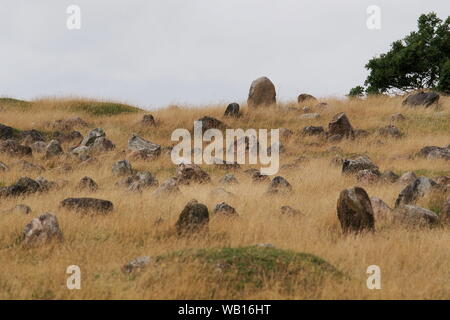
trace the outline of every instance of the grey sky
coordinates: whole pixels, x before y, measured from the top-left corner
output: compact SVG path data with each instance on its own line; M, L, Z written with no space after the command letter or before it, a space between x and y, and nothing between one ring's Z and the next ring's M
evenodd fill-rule
M387 50L390 43L415 29L419 14L434 11L443 19L450 14L450 0L339 0L146 0L38 0L0 0L0 67L0 95L28 99L46 96L63 96L72 95L119 100L148 108L161 107L171 103L191 105L245 101L251 81L260 76L266 75L274 82L280 100L294 100L298 94L304 92L319 96L345 95L351 87L363 82L367 74L363 66L371 57ZM366 26L367 15L366 10L369 5L378 5L381 9L381 30L369 30ZM67 30L67 7L73 3L81 8L81 30Z

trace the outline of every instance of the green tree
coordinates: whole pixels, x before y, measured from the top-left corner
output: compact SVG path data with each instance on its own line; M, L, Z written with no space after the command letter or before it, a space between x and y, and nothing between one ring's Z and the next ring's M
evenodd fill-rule
M450 71L450 16L444 21L437 17L436 13L422 14L418 20L418 31L413 31L403 39L393 42L389 51L371 59L365 66L369 71L369 75L365 81L366 93L371 94L377 94L388 93L394 91L405 91L427 88L449 93Z
M350 90L348 95L346 96L353 97L362 97L364 94L364 87L362 86L356 86Z

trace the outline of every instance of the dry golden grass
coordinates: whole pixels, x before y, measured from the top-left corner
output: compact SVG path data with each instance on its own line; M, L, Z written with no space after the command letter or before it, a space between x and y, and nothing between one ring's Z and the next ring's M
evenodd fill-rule
M210 191L219 185L217 180L227 172L215 168L203 166L211 175L213 184L181 187L182 195L165 198L154 198L150 189L140 193L129 193L114 186L118 179L110 174L113 162L125 158L127 140L134 132L151 141L167 146L174 144L169 138L175 128L192 128L193 121L205 115L221 119L231 128L273 128L284 127L296 131L308 125L321 125L325 127L334 114L344 111L355 128L371 130L387 125L391 114L401 112L408 120L396 124L406 137L398 140L381 138L374 134L367 138L338 143L345 155L359 153L368 155L382 170L392 170L399 173L412 170L430 177L450 174L449 162L407 158L426 145L444 146L450 144L450 98L442 98L438 109L408 108L402 107L400 98L371 98L367 100L352 100L324 99L331 108L321 112L321 118L314 120L302 120L297 117L302 113L283 109L296 104L286 103L281 106L250 111L244 106L244 117L237 119L223 119L224 106L212 106L196 108L169 107L151 112L159 122L157 127L144 127L138 124L145 111L137 111L115 115L95 115L74 107L80 100L41 99L21 108L12 105L0 106L0 122L22 130L33 129L49 130L44 126L47 121L79 116L89 123L90 127L79 130L84 134L96 127L102 127L117 149L98 157L100 164L79 169L73 164L73 170L66 172L60 170L61 163L55 160L46 161L35 155L31 161L49 169L42 173L23 173L14 169L0 174L0 183L8 185L24 174L33 178L41 175L49 180L66 179L70 184L61 190L17 199L1 199L1 211L20 203L29 205L33 210L32 215L0 214L0 299L191 299L206 298L291 299L313 298L331 299L450 299L450 231L449 227L409 230L385 221L376 221L377 232L356 237L342 235L336 215L336 201L341 190L357 185L355 178L342 176L339 168L329 165L334 153L324 152L332 145L314 137L294 138L284 142L286 153L281 155L281 164L288 164L302 155L310 158L297 168L280 170L280 174L292 184L294 192L291 196L268 197L264 195L267 185L255 185L243 172L249 165L234 173L241 184L224 187L237 196L227 199L210 196ZM319 287L290 292L279 289L280 279L267 280L259 290L245 289L237 296L211 277L198 272L200 267L192 264L182 268L176 263L164 265L163 269L148 268L135 277L126 276L119 271L123 264L140 255L157 256L184 249L250 246L267 242L278 248L314 254L324 259L346 274L350 280L340 281L324 281ZM211 210L219 201L225 201L235 207L242 218L236 220L211 219L208 236L189 239L175 237L171 230L184 205L193 198L205 204ZM65 240L63 244L51 244L37 248L25 248L15 243L27 222L45 212L51 212L57 215ZM111 200L115 207L114 213L104 217L83 217L58 209L59 201L72 196L88 196ZM175 169L168 155L156 160L131 162L134 168L154 173L160 183L174 174ZM363 185L369 195L379 197L392 206L403 185L397 184ZM68 290L66 286L66 268L70 265L79 265L82 273L82 290ZM367 267L374 264L382 269L382 290L370 290L366 288ZM93 194L77 191L74 186L83 176L91 176L101 188ZM304 215L297 218L279 217L279 207L289 205L302 211ZM0 161L9 165L15 160L0 154ZM165 220L159 226L154 223L160 216Z

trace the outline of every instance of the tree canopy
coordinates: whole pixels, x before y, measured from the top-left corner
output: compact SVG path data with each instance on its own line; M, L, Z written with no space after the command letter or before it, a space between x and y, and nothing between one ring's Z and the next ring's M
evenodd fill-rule
M445 93L450 93L450 17L447 17L445 21L441 20L434 12L421 15L418 20L418 30L412 32L403 39L393 42L389 51L371 59L364 67L369 70L369 74L364 84L364 89L367 94L379 94L397 92L403 92L420 89L430 89L439 91ZM361 95L361 85L350 90L349 96Z

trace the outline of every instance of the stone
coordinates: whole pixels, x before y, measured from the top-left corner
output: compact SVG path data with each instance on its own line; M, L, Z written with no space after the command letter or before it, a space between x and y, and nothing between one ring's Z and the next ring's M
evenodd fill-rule
M22 177L17 180L17 182L7 187L0 188L0 197L16 197L24 195L27 195L42 191L40 184L36 181L28 177Z
M390 117L390 121L393 122L400 122L406 120L406 118L403 114L399 113L395 113L397 114L392 114Z
M421 92L414 94L410 95L403 101L403 105L417 106L422 105L426 107L428 107L433 104L438 102L440 97L438 93L432 92Z
M45 168L41 166L22 159L18 161L12 163L11 166L21 171L33 172L37 172L39 173L46 170L45 169Z
M221 121L215 118L207 116L205 116L201 118L196 120L196 121L201 122L202 126L202 133L210 129L215 129L222 130L226 129L226 125Z
M189 202L185 207L180 214L175 226L178 235L183 235L195 233L208 230L209 214L208 208L204 204L198 203L198 201L194 199Z
M159 183L157 179L153 175L153 174L147 171L140 171L126 178L125 178L118 182L118 185L125 187L129 191L141 191L144 189L151 187L158 187Z
M81 146L86 146L88 147L93 145L96 140L102 137L105 137L106 135L103 129L101 128L96 128L88 133L88 134L82 141L80 145Z
M395 204L395 208L396 208L402 205L409 204L414 204L418 199L422 197L429 192L430 192L433 187L438 184L432 180L423 176L421 176L406 186L400 193L396 200Z
M288 139L294 134L293 131L287 128L279 128L279 134L280 138L287 139Z
M224 202L221 202L216 205L213 211L214 214L217 215L221 215L230 217L231 216L235 217L239 215L238 214L235 209L231 206Z
M142 117L141 124L145 126L156 126L156 123L154 118L153 115L149 114L147 114Z
M25 146L20 144L16 141L14 140L7 140L0 143L0 153L4 153L12 157L20 157L31 156L32 154L32 150L29 146Z
M64 186L62 186L57 183L53 181L50 181L46 179L43 177L38 177L34 180L39 184L40 188L40 191L44 191L57 190L61 189Z
M410 171L401 175L399 179L398 180L399 183L404 184L409 184L416 180L418 178L416 174L414 172Z
M61 143L70 142L74 142L74 140L76 144L80 144L83 139L83 138L82 134L78 131L65 132L55 131L57 132L53 132L53 138L57 140Z
M398 181L400 177L392 171L388 170L382 173L381 178L384 181L390 183L394 183Z
M53 140L47 145L46 149L46 153L45 156L47 159L55 156L59 156L59 155L63 154L63 150L58 140Z
M133 173L133 170L131 165L129 161L127 160L122 160L115 162L112 167L112 171L114 175L119 176L129 175Z
M221 187L219 187L211 190L208 195L211 198L234 198L235 196L234 194Z
M391 216L392 210L383 200L377 197L371 197L370 199L374 215L375 220L380 220L389 218Z
M41 141L36 141L38 142L35 142L30 145L29 145L32 150L33 153L45 153L47 148L47 144L45 142Z
M214 164L217 169L228 170L235 170L240 169L240 165L236 162L228 162L228 161L217 158L216 158L212 160Z
M74 127L85 128L89 126L89 124L85 121L79 117L73 117L75 118L64 119L60 119L48 124L49 127L53 129L66 132L72 130L73 130Z
M31 222L26 225L22 233L22 243L25 245L41 245L49 242L53 240L63 241L63 235L59 226L58 221L56 216L50 213L46 213L36 218L32 219Z
M147 256L143 256L134 259L129 262L122 267L122 272L126 274L129 274L142 271L143 270L152 262L151 258Z
M81 179L80 180L76 188L79 190L85 190L90 192L94 192L98 190L98 184L91 178L87 176L86 176Z
M440 216L441 220L445 223L450 223L450 195L445 201L443 205L442 210L440 214Z
M412 227L417 227L432 226L438 224L439 220L439 216L430 210L413 205L402 205L394 209L392 213L394 218L394 222L403 224Z
M306 113L304 114L299 116L299 119L305 120L318 119L320 118L320 114L318 113Z
M34 129L30 130L21 131L19 135L23 145L29 145L35 142L40 141L45 141L44 135L39 131Z
M0 162L0 172L4 172L9 171L9 167L5 164L2 162Z
M0 123L0 140L7 140L15 138L17 131L17 130L11 127Z
M256 183L262 182L266 182L270 181L270 180L269 176L265 175L262 175L260 171L258 170L257 170L253 172L251 176L253 182L258 182Z
M450 184L450 176L439 176L434 179L435 182L440 185L445 186Z
M182 163L176 166L176 176L180 184L189 184L193 182L202 184L211 182L211 179L208 173L201 169L198 165L194 164L186 164Z
M327 141L332 143L336 143L342 141L342 140L344 137L344 136L339 134L336 134L328 136Z
M289 206L282 206L280 209L280 211L281 215L286 216L297 216L302 215L301 211L297 209L295 209Z
M252 82L249 92L247 103L250 108L253 108L261 106L268 106L276 104L276 92L275 87L271 80L266 77L260 77Z
M352 127L348 118L345 113L337 113L332 119L329 123L328 126L328 135L331 136L336 135L340 135L347 138L354 138L354 132L353 127Z
M240 107L238 103L232 103L228 105L225 111L224 116L231 117L240 117Z
M423 157L429 159L427 160L439 159L450 160L450 148L448 147L428 146L422 148L417 154L418 157Z
M151 158L153 159L157 157L161 154L161 146L157 144L153 143L142 138L136 134L133 134L131 138L128 141L128 149L134 151L140 151L140 152L145 154L145 158Z
M345 159L342 166L342 173L347 174L355 174L359 171L364 170L368 170L378 175L381 175L378 170L378 166L377 166L366 156L359 156L353 159Z
M359 129L356 129L352 132L354 132L354 137L357 138L365 138L369 136L370 134L370 132L366 130Z
M85 146L80 146L75 148L70 151L70 155L74 156L77 159L81 161L85 161L91 158L91 150L89 147Z
M321 126L306 126L308 127L304 127L301 132L304 135L310 135L308 136L321 135L325 133L324 128Z
M374 218L374 214L370 199L366 191L362 188L358 187L354 187L354 188L343 190L340 194L337 204L337 215L340 222L343 233L358 233L366 231L375 231Z
M403 135L399 129L396 126L392 125L388 125L388 126L381 128L378 131L379 135L385 137L399 138L403 136Z
M165 181L155 190L153 194L156 196L168 195L173 194L179 194L180 192L178 185L178 179L174 177L172 177Z
M112 142L112 141L104 137L100 137L96 139L95 140L91 146L90 145L90 150L95 153L98 153L110 151L115 149L115 145Z
M224 184L238 184L238 180L236 178L233 174L227 174L220 178L219 183Z
M364 184L373 184L379 182L380 178L379 174L378 174L371 170L365 169L357 172L356 175L357 181Z
M268 194L286 194L292 192L292 187L290 183L284 178L280 176L275 176L272 180L268 188L267 193Z
M301 104L306 101L311 100L318 100L315 97L309 94L308 94L302 93L304 94L300 94L297 99L299 105L300 104Z
M106 214L112 211L114 207L112 202L105 200L93 198L67 198L60 202L60 206L63 208L71 211L75 211L81 213L99 213Z

